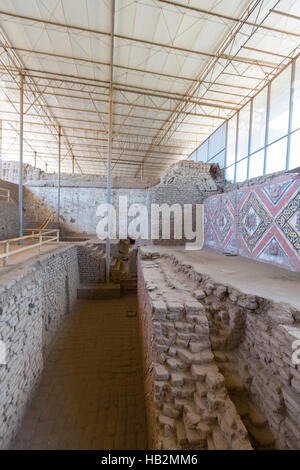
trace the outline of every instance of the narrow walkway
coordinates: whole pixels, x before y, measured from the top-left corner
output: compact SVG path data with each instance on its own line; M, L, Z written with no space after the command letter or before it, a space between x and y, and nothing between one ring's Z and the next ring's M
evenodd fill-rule
M106 449L115 450L146 449L146 427L140 344L139 340L138 317L127 316L126 311L137 311L137 299L134 295L118 299L98 301L80 300L75 310L58 333L47 360L41 383L24 420L14 445L13 449Z

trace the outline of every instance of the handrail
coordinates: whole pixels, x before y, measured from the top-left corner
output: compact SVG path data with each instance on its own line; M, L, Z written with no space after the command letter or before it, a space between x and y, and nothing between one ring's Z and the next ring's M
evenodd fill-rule
M9 202L10 202L11 197L10 194L10 190L9 190L6 188L1 188L0 186L0 197L6 198L8 203ZM5 192L7 194L1 194L1 192Z
M42 232L46 232L50 230L49 228L42 228L44 229L38 228L24 228L23 230L24 234L25 232L27 233L36 234ZM58 229L54 229L52 230L56 230Z
M35 247L39 247L39 251L42 252L42 246L52 241L59 242L59 230L53 229L54 230L39 231L38 233L15 238L6 240L0 240L0 247L1 245L5 246L5 253L0 254L0 259L4 259L4 266L8 266L8 260L9 256L20 253ZM30 244L32 245L22 246L22 247L12 251L9 251L10 243L15 242L21 242L27 239L32 239L35 238L39 239L38 243ZM55 232L55 236L51 236L50 234L54 234Z
M40 229L45 229L49 223L53 215L53 213L50 213L47 217L43 222L40 227Z
M40 226L40 227L31 228L27 228L23 229L23 232L30 233L38 233L42 231L48 230L50 230L46 228L54 214L54 212L51 212L44 220Z

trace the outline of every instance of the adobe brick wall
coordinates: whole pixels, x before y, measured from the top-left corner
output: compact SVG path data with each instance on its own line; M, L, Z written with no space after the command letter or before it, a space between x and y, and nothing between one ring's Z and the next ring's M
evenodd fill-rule
M14 238L18 236L19 229L18 214L18 210L17 206L13 203L4 202L4 201L1 197L0 202L0 240L6 240L4 239Z
M162 219L160 216L160 235L158 240L153 240L152 244L174 245L183 244L188 241L185 237L184 230L184 222L183 211L184 205L191 205L193 209L193 230L195 230L195 206L203 203L204 198L212 194L218 193L224 182L222 176L215 179L210 175L211 165L203 162L197 162L183 160L171 166L162 176L160 184L149 188L147 199L149 218L149 227L150 225L151 204L155 204L159 205L168 204L169 206L176 205L181 208L182 218L182 224L181 231L182 235L180 239L176 239L174 233L174 216L171 212L170 234L170 238L164 239L161 228L162 223Z
M176 253L161 257L158 252L149 253L145 247L140 252L138 268L138 291L140 322L144 353L145 386L150 440L153 448L173 449L192 448L225 449L251 448L250 444L256 449L300 449L300 380L299 367L292 362L293 342L300 339L300 312L290 305L280 303L258 296L247 294L228 285L220 283L178 259Z
M104 246L100 244L92 244L89 242L78 243L78 260L80 280L81 283L96 283L105 281L106 265L106 258L104 249Z
M18 199L18 189L17 185L8 182L0 179L0 188L6 189L10 191L11 202L8 203L3 197L0 197L0 240L4 240L10 238L14 238L18 236L19 229L18 206L17 207Z
M61 186L78 187L89 187L106 188L107 183L107 179L106 175L88 174L84 175L78 174L73 174L61 173ZM47 173L37 167L36 168L28 164L23 164L23 177L24 183L37 186L57 186L57 182L58 178L57 173ZM111 184L112 188L127 188L131 189L146 188L158 183L160 179L146 176L142 178L128 177L120 177L112 176ZM14 183L18 183L19 163L16 161L4 161L2 163L2 174L3 179Z
M224 379L218 368L212 352L209 337L209 326L204 305L195 298L190 291L180 291L181 302L172 295L172 280L167 269L163 272L157 268L157 256L153 261L142 250L138 268L138 295L141 331L143 346L146 403L148 420L149 442L152 449L252 449L246 429L237 411L226 390ZM180 280L174 280L174 287L179 288ZM166 280L163 285L164 276Z
M20 424L27 405L38 382L43 369L44 361L48 348L54 335L66 316L71 310L75 303L79 281L77 246L69 245L42 256L35 264L25 263L22 268L10 268L2 272L0 286L0 338L6 345L6 365L0 365L0 382L1 386L0 401L0 449L6 449L14 437L17 429Z

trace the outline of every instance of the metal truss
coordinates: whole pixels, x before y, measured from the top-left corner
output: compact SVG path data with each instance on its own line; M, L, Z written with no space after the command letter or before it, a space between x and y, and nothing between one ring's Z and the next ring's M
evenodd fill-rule
M19 107L20 73L24 83L24 156L37 156L54 171L57 160L58 129L61 133L62 166L67 169L76 164L80 172L106 171L106 153L109 147L108 133L111 128L111 166L113 173L130 174L160 174L162 168L179 159L185 158L220 125L231 117L296 56L300 34L296 31L268 25L265 21L272 16L280 16L292 21L299 20L298 16L280 10L280 1L274 0L269 8L270 0L250 0L243 13L238 17L206 10L175 1L153 0L151 7L166 15L171 11L197 19L225 25L227 33L214 52L195 47L184 47L176 37L163 42L152 38L146 39L134 34L125 35L113 30L113 33L58 21L52 16L46 19L0 10L0 20L18 25L35 26L45 32L66 32L70 36L85 39L93 38L99 47L108 49L112 39L115 50L132 47L144 51L145 60L136 64L124 63L116 58L113 50L109 61L97 59L90 54L67 54L35 47L31 49L22 45L13 45L4 32L0 32L0 77L4 99L0 100L0 108L5 130L8 134L6 153L17 151L17 144ZM171 56L177 61L192 58L199 64L197 73L175 73L166 69L154 70L149 59L157 53L162 53L166 59ZM260 33L272 38L293 41L296 46L287 53L266 48L253 41ZM49 66L52 62L56 64L69 64L75 67L76 73L65 73L63 68L56 71ZM38 58L41 66L24 66L32 63L32 58ZM153 80L153 86L146 86L142 83L144 78ZM149 0L138 0L139 5L149 5ZM85 75L79 72L82 66L89 72Z

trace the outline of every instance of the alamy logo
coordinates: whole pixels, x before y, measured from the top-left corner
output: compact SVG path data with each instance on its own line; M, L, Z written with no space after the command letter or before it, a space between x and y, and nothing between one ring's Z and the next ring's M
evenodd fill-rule
M119 196L118 205L117 210L113 204L100 204L97 208L96 215L101 218L97 225L96 232L99 239L104 240L108 237L112 239L126 239L129 237L133 239L152 240L163 239L188 240L184 247L188 250L194 250L203 248L204 236L204 213L202 204L175 204L171 205L165 204L151 204L150 208L142 203L137 203L131 204L128 208L128 201L127 196ZM173 236L171 236L171 228L173 225Z
M0 340L0 365L6 365L6 346L4 342Z
M294 351L292 355L292 361L293 365L300 365L300 340L295 340L292 344L292 348Z

